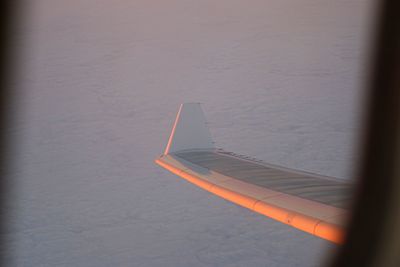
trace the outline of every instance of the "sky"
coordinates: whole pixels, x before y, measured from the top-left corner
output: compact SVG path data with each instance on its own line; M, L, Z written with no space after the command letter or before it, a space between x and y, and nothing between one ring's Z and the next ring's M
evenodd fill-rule
M8 203L9 217L7 258L10 266L317 266L326 259L326 252L336 250L334 245L244 209L201 190L155 165L153 160L163 152L179 105L184 102L201 102L217 147L258 158L266 162L350 180L357 160L358 130L360 126L363 79L367 70L367 58L372 0L298 0L251 0L191 1L119 0L61 1L37 0L26 3L15 44L18 53L18 72L14 86L17 93L15 116L10 132L14 140L13 163L11 177L13 184Z

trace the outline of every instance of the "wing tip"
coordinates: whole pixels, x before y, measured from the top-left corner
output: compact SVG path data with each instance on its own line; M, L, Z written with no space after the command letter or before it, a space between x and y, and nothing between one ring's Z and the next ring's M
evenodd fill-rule
M201 107L201 103L197 102L190 102L181 104L174 122L171 133L168 140L167 145L164 151L164 155L182 150L199 149L215 149L214 142L211 137L204 114Z

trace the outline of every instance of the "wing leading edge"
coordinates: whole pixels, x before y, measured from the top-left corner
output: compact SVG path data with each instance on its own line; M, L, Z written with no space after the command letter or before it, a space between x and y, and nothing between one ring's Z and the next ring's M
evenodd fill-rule
M344 238L344 226L348 213L348 206L352 194L350 185L337 179L267 164L215 148L204 119L200 104L196 103L181 104L165 153L154 161L165 169L212 193L237 204L296 228L324 239L340 244Z

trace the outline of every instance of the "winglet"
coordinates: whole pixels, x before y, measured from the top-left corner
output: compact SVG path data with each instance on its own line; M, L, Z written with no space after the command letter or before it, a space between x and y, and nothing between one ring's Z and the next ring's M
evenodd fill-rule
M211 137L208 127L207 128L205 117L200 105L200 103L183 103L180 107L175 120L164 154L167 155L167 154L183 150L194 149L214 149L214 143Z

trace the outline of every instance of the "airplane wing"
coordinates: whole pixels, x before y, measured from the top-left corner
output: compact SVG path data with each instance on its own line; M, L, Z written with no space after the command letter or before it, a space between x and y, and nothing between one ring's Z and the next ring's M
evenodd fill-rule
M286 224L319 237L339 244L343 242L344 234L344 226L348 213L348 208L352 195L352 185L337 179L323 176L264 163L258 160L215 148L199 103L187 103L181 105L179 110L164 154L155 160L156 163L175 174L208 191L225 199Z

